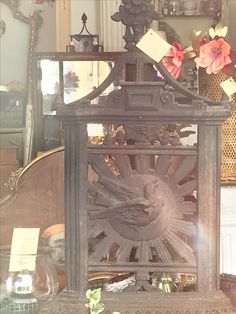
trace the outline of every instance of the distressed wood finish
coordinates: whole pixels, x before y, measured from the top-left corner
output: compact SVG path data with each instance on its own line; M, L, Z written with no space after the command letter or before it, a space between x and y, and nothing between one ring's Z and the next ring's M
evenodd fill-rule
M219 275L215 276L219 273L219 255L220 227L219 219L220 209L220 175L220 144L219 127L216 125L201 125L199 128L199 146L198 169L199 173L198 186L198 230L198 242L199 252L203 253L198 255L198 264L199 272L198 289L202 292L215 291L219 289Z
M224 295L220 293L216 294L206 294L204 298L200 298L195 294L189 293L179 296L166 297L165 295L158 295L155 293L145 293L145 295L132 293L125 295L122 293L118 295L120 296L115 298L108 294L104 294L105 304L104 314L111 314L115 311L119 311L120 313L133 314L145 314L147 313L154 314L219 314L227 313L231 314L236 313L236 308L232 308L229 304ZM57 302L49 304L46 309L42 310L40 313L44 314L49 313L74 314L76 313L87 314L88 312L82 302L78 302L82 296L77 293L69 292L63 292L60 299ZM82 301L86 304L86 299Z
M87 256L88 252L87 229L87 215L86 211L87 191L87 166L87 151L86 147L87 139L87 130L85 125L80 124L76 125L70 124L66 124L65 127L65 204L65 225L70 227L65 229L65 237L66 241L65 254L66 258L65 273L65 288L72 291L84 291L87 286Z
M126 26L126 33L124 37L128 51L121 56L107 78L100 86L87 96L66 106L61 103L56 113L62 120L65 127L65 179L66 207L65 211L66 245L66 289L43 313L83 313L88 271L134 272L136 276L135 285L126 289L119 294L104 292L103 299L106 306L105 314L114 311L133 314L156 313L232 313L236 310L231 307L229 300L219 291L219 147L219 127L230 114L231 106L228 101L214 102L193 94L184 88L172 78L162 64L155 64L166 80L175 90L186 96L185 103L179 103L175 98L175 93L168 90L165 82L153 82L152 67L153 61L137 49L135 45L148 28L150 20L156 17L154 9L148 0L124 0L117 13L112 16L114 20L123 22ZM197 275L197 290L193 293L164 293L150 284L149 272L162 272L172 273L181 272L185 273L192 272ZM88 145L85 131L87 123L102 123L108 125L123 125L114 132L108 133L99 145ZM196 124L198 128L197 145L187 146L183 145L177 131L178 124ZM100 94L123 72L127 73L124 82L106 96ZM87 182L87 164L95 174L94 180ZM88 240L92 236L96 241L88 255ZM98 105L93 105L91 101L95 97L99 97Z

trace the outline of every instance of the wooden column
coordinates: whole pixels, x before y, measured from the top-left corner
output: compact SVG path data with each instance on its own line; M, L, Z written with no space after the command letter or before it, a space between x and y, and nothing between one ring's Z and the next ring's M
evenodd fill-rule
M198 135L199 139L198 146L199 153L198 158L198 227L198 291L202 293L209 292L213 292L219 289L219 284L217 276L219 273L219 262L220 258L219 254L220 242L220 222L219 220L220 210L220 143L219 126L213 125L199 125Z
M87 268L88 252L87 229L87 210L86 206L87 202L87 124L66 124L65 127L65 250L66 259L65 280L65 288L71 291L84 292L87 288Z
M66 51L66 47L68 44L70 40L71 28L71 0L61 0L55 2L56 8L56 47L58 52L64 52Z

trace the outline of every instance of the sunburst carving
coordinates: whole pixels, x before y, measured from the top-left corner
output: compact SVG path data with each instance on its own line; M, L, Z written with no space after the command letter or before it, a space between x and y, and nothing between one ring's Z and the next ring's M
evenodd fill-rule
M89 161L91 166L98 176L98 180L90 183L89 189L90 197L89 218L90 222L89 237L95 239L99 238L90 255L90 264L99 264L102 260L107 260L113 250L113 261L119 264L129 263L130 261L145 264L155 262L172 264L176 261L191 265L196 265L196 258L192 244L192 239L196 233L196 227L190 218L196 213L196 203L192 194L196 189L196 180L190 174L195 169L196 156L176 157L166 156L139 156L117 155L112 157L118 171L117 173L110 168L104 157L100 156L91 156Z

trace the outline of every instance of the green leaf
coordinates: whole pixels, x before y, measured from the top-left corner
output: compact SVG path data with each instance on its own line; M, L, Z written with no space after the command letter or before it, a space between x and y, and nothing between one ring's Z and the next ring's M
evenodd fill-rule
M90 297L91 289L88 289L86 292L86 296L89 300Z
M89 289L86 292L86 296L90 301L91 303L95 304L100 302L101 298L101 288L98 288L93 290Z
M89 300L89 303L84 305L90 309L90 314L97 314L101 313L104 309L104 305L101 301L101 295L102 291L101 288L98 288L93 290L89 289L86 292L86 296Z
M93 305L90 309L90 313L93 314L97 314L101 313L104 309L105 308L104 304L100 302L100 303Z

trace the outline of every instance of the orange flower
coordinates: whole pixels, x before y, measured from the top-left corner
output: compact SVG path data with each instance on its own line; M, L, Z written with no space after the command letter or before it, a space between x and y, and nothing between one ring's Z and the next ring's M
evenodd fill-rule
M184 56L183 54L183 50L181 45L177 43L173 43L168 53L162 58L162 62L163 64L167 69L173 77L178 78L180 74L181 70L182 61Z
M197 67L201 67L206 68L206 70L207 74L216 73L223 69L225 65L231 63L230 52L231 47L230 46L223 38L219 38L210 41L201 46L200 45L200 50L199 57L195 58L195 61L197 65Z

